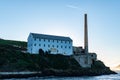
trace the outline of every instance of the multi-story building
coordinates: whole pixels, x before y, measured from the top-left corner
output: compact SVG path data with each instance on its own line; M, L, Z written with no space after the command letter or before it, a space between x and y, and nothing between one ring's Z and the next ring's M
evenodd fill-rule
M58 54L71 55L73 53L72 44L72 39L69 37L56 36L50 35L40 34L34 33L30 33L28 38L28 42L27 47L29 49L27 49L29 53L35 54L39 53L40 48L41 49L45 52L46 51L48 51L52 54Z

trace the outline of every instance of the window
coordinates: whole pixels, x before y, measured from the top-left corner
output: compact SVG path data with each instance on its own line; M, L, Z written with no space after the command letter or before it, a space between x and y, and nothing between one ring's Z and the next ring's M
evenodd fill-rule
M53 41L54 43L54 40Z
M36 41L36 38L33 39Z
M41 39L38 40L41 41Z
M90 56L93 57L93 55Z
M41 44L38 45L41 46Z
M71 48L69 45L69 50Z
M45 43L44 46L45 48Z
M59 42L57 39L57 44Z
M50 42L50 40L47 41Z
M65 42L66 44L66 41Z
M87 57L86 60L83 62L86 64L88 64Z
M47 46L50 47L50 45Z
M51 46L54 47L54 45Z
M61 48L63 47L62 45Z
M36 44L33 45L36 46Z
M57 44L57 49L59 47Z
M67 46L64 47L67 48Z
M44 41L45 43L45 38Z

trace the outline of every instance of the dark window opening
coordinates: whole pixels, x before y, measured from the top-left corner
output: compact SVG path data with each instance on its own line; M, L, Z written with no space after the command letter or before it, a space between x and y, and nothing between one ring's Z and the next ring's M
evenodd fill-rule
M45 43L45 38L44 41Z
M69 50L71 48L69 45Z
M41 44L38 45L41 46Z
M50 45L47 46L50 47Z
M51 46L54 47L54 45Z
M38 40L41 41L41 39Z
M67 48L67 46L64 47Z
M47 41L50 42L50 40Z
M44 46L45 48L45 43Z

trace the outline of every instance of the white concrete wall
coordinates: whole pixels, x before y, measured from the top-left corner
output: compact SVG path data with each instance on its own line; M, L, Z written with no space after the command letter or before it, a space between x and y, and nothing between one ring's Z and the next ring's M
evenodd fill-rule
M89 63L89 59L90 60L88 55L82 55L78 54L80 55L74 55L75 60L80 64L80 66L84 68L91 67L91 63Z
M55 41L48 39L40 39L38 38L34 39L32 35L29 35L28 40L28 52L30 53L37 54L39 51L39 49L44 49L42 50L46 51L50 50L52 54L58 54L71 55L73 52L72 45L72 41L68 41L58 40L53 40Z
M32 47L33 49L33 39L32 35L29 35L27 41L28 41L27 44L27 52L32 53L33 52Z
M92 63L93 65L93 60L96 61L97 60L97 56L96 53L89 53L87 54L81 54L73 55L73 56L75 59L80 65L81 66L85 68L90 67L91 67Z

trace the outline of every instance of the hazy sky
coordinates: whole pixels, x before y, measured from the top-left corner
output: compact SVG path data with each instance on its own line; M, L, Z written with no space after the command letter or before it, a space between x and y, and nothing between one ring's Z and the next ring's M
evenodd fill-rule
M15 40L27 41L27 38L30 32L46 34L57 35L64 36L68 36L72 38L73 40L73 45L76 46L83 46L83 42L84 36L83 38L84 22L84 14L87 13L88 17L89 40L89 51L92 52L96 52L98 56L98 59L104 61L107 66L115 66L119 64L120 64L120 13L120 0L0 0L0 38Z

